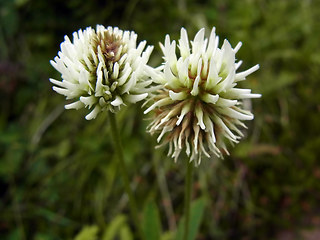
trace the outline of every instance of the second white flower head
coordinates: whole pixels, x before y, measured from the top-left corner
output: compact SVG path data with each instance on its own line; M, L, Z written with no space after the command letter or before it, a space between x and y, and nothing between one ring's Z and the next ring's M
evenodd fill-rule
M191 160L196 160L196 164L200 163L203 154L209 157L213 154L219 157L228 152L225 143L226 138L232 143L236 143L243 135L238 127L244 125L240 120L253 120L253 114L241 108L242 100L248 98L259 98L261 94L252 94L250 89L235 88L238 82L244 80L250 74L258 69L259 64L245 71L237 73L242 61L236 61L235 55L241 46L240 42L234 49L226 39L220 49L218 45L219 39L215 32L215 28L212 29L209 39L204 37L205 30L201 29L196 35L190 46L186 30L182 28L179 43L180 56L176 56L176 41L170 41L169 35L166 36L165 42L161 47L164 54L164 63L160 72L149 72L153 80L161 88L150 98L154 102L144 113L154 110L154 119L149 128L150 133L159 133L158 141L164 140L164 144L169 143L169 155L177 159L183 148Z

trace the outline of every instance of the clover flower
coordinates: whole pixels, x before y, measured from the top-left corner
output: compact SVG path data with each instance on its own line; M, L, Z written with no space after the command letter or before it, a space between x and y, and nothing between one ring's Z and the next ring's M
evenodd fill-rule
M190 157L190 161L195 161L196 165L200 164L202 155L209 157L213 154L222 159L224 153L229 154L225 142L226 138L233 144L239 141L243 135L238 127L246 127L241 120L253 120L253 114L242 108L243 99L254 98L259 98L261 94L252 94L250 89L235 88L238 82L245 80L247 76L258 69L259 64L243 72L236 72L243 61L236 61L235 55L241 46L241 41L233 49L228 41L224 40L222 47L218 47L219 38L215 33L215 28L212 29L209 39L204 37L205 30L201 29L196 35L190 46L186 30L182 28L179 43L180 56L176 56L176 41L170 42L170 36L166 36L164 45L160 44L164 57L164 62L159 72L150 72L152 79L160 88L149 98L153 103L144 113L154 111L154 119L147 129L151 134L160 133L157 139L158 143L163 139L161 146L169 143L169 153L176 161L181 151L185 149L186 154Z
M87 121L93 119L102 111L107 110L114 112L120 109L121 105L138 102L146 98L148 94L147 88L152 82L145 73L146 65L154 46L149 46L143 51L146 45L146 41L141 42L136 47L137 34L133 32L123 31L117 28L105 27L97 24L96 31L90 27L73 33L73 43L66 35L64 42L61 43L61 50L51 63L54 68L61 73L62 81L51 79L50 80L54 85L53 90L69 99L75 100L71 103L64 106L67 109L79 109L84 107L90 109L90 113L86 117Z

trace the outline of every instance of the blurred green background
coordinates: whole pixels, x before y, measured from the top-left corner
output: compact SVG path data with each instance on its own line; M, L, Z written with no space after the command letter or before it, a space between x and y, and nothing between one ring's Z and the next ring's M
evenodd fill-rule
M207 34L214 25L221 40L227 38L234 47L241 40L243 45L236 57L245 61L240 69L244 70L259 62L260 70L250 76L241 86L252 89L256 93L262 93L263 97L252 102L255 119L247 124L246 138L234 148L230 148L231 156L223 160L205 159L196 170L193 192L194 205L193 212L198 220L199 230L196 239L320 239L320 94L319 87L320 65L320 1L310 0L230 0L226 1L218 0L132 0L96 1L64 0L47 1L37 0L0 0L0 7L0 209L0 238L5 240L26 239L44 240L67 239L134 239L135 233L128 212L127 200L118 172L109 131L107 114L102 114L95 120L87 122L84 118L87 111L64 111L65 99L51 90L49 76L60 80L60 76L49 63L57 54L64 35L71 37L74 31L99 24L137 31L140 40L146 39L155 49L150 60L150 65L157 66L161 61L159 41L163 42L166 33L177 40L182 26L186 27L191 38L201 27L207 28ZM122 109L118 115L125 151L125 155L145 230L149 239L173 239L183 211L184 169L185 155L176 164L166 156L166 149L154 150L155 139L146 133L147 121L140 104Z

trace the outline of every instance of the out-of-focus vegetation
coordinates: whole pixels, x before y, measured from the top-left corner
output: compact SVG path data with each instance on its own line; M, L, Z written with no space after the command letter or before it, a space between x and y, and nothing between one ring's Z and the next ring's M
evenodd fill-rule
M234 148L230 149L231 155L224 160L205 159L196 170L192 211L195 229L199 226L198 239L281 239L283 231L291 233L292 239L307 239L305 235L320 227L320 115L320 94L319 87L320 65L320 1L310 0L227 0L176 1L162 0L97 1L63 0L50 1L34 0L1 0L0 5L0 208L0 238L5 240L26 239L42 240L69 239L83 240L96 239L133 239L136 235L128 212L127 199L117 168L109 132L107 114L102 114L94 121L85 121L85 111L64 110L65 99L52 91L48 77L60 78L59 74L50 66L49 61L55 57L65 34L71 37L73 31L98 24L109 25L136 31L140 39L156 46L150 62L154 66L160 63L160 49L157 42L163 41L167 32L177 40L181 26L186 27L191 36L200 28L216 26L220 39L227 38L234 47L240 40L244 44L236 56L244 61L242 70L260 63L260 69L241 84L264 96L251 104L256 118L248 124L247 137ZM148 122L142 114L141 105L124 108L117 116L124 144L126 159L141 214L141 221L148 239L179 239L177 231L183 208L184 170L184 156L176 164L165 156L165 149L154 150L155 139L145 133Z

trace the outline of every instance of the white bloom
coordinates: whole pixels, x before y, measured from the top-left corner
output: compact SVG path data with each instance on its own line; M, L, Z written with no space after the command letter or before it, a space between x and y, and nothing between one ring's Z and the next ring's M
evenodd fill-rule
M153 80L160 88L149 100L154 102L144 113L154 110L154 120L148 127L150 134L159 133L158 142L164 139L162 145L169 143L169 153L176 161L180 153L184 148L191 161L195 160L196 165L200 163L202 154L210 158L212 154L222 158L224 153L229 154L226 148L225 142L226 138L232 143L237 143L243 135L238 127L246 127L240 120L253 120L253 114L241 108L243 99L252 98L259 98L261 94L252 94L250 89L235 88L238 82L244 80L250 74L258 69L259 64L243 72L236 72L243 61L236 61L235 55L241 46L240 42L234 49L226 39L220 49L218 45L219 38L215 33L215 28L212 29L209 39L204 37L205 30L201 29L196 35L190 46L186 30L182 28L179 43L180 56L176 56L176 41L170 41L170 36L166 36L165 42L161 47L164 54L164 63L160 72L149 72Z
M146 45L146 41L141 42L136 47L137 34L133 32L123 31L117 28L105 27L101 25L97 25L96 31L90 27L73 33L73 42L65 35L65 41L61 43L61 50L51 63L54 68L62 74L62 82L51 78L50 80L54 85L53 90L69 99L75 100L71 103L64 106L67 109L79 109L85 107L92 111L85 117L88 120L95 118L100 111L109 110L113 112L119 109L122 104L133 103L145 99L148 95L146 87L152 82L146 73L147 62L154 47L149 46L143 51Z

